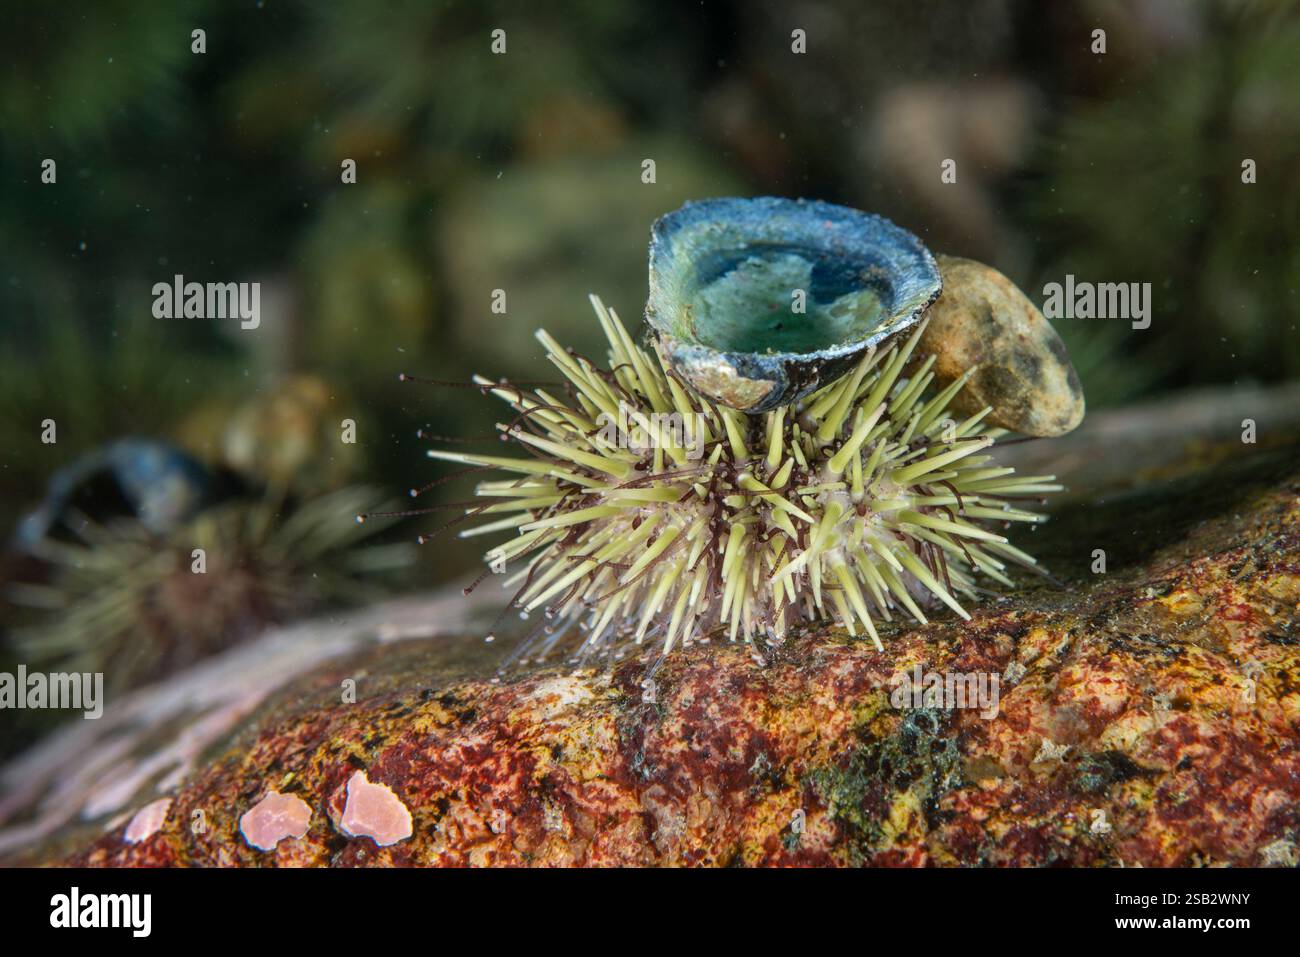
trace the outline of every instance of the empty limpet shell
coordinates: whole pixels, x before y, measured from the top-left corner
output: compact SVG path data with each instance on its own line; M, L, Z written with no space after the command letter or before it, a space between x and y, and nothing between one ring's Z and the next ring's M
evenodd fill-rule
M1081 385L1061 338L1036 306L1007 278L992 267L967 259L942 255L937 258L944 292L927 312L928 322L917 351L935 356L933 371L939 385L950 382L975 367L969 379L953 400L951 409L969 415L991 406L987 423L1030 436L1045 437L1062 435L1074 429L1084 417L1085 401Z
M753 199L721 198L689 203L656 221L652 229L646 318L667 365L699 392L723 405L754 414L789 404L842 376L858 362L866 350L913 325L940 292L940 276L933 257L917 237L882 217L825 202L762 197Z

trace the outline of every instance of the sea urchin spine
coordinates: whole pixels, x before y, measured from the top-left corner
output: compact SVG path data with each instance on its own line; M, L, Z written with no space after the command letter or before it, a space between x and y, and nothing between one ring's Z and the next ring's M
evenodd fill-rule
M1033 567L1035 560L984 525L993 522L1039 522L1043 517L1011 503L1061 489L1050 476L1018 477L983 454L1003 432L980 425L989 408L958 422L945 415L965 376L927 398L933 357L907 368L925 323L905 340L869 350L852 372L793 405L753 416L712 403L679 379L661 359L636 345L617 316L593 296L591 300L610 344L610 371L566 350L542 330L537 336L569 384L566 398L475 378L519 413L513 423L497 427L530 455L520 459L430 449L433 458L504 470L519 476L478 486L483 502L469 511L492 519L462 536L511 531L516 537L486 553L487 561L517 590L510 604L524 614L544 610L545 623L529 644L544 658L575 624L584 632L577 659L622 652L629 644L662 637L662 653L725 628L731 639L781 641L796 620L835 619L854 636L864 629L880 649L876 619L888 620L901 609L925 624L925 608L941 603L969 619L957 596L975 596L978 574L1007 585L1006 562Z

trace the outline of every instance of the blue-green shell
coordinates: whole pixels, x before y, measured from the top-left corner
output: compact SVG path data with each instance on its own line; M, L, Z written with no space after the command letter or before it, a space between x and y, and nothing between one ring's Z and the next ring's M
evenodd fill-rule
M656 221L652 229L646 319L670 368L700 392L727 406L755 414L788 404L837 379L851 369L866 350L913 325L941 292L941 279L933 256L917 237L880 216L825 202L764 197L713 199L690 203Z

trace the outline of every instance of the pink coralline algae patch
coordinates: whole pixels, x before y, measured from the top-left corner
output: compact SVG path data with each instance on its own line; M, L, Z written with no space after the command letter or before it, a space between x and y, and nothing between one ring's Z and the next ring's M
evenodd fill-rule
M162 827L172 802L172 798L161 798L150 803L137 811L128 824L123 838L127 843L136 844L152 836Z
M347 783L347 798L340 823L344 832L353 837L372 837L379 846L388 846L410 837L413 832L411 815L408 809L387 785L368 782L365 772L357 770Z
M264 851L272 850L285 838L301 838L306 834L312 814L310 806L297 797L271 790L240 818L240 832L251 846Z

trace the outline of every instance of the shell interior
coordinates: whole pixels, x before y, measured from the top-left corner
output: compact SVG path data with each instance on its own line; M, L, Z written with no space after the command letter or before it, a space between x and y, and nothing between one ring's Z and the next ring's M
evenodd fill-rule
M700 391L731 407L757 413L793 401L841 375L865 349L911 326L940 292L941 282L933 257L916 237L881 217L828 203L766 197L754 199L724 198L691 203L657 221L652 230L647 321L659 337L671 364Z

